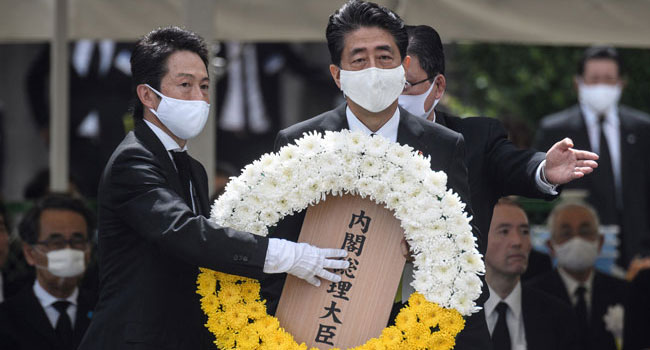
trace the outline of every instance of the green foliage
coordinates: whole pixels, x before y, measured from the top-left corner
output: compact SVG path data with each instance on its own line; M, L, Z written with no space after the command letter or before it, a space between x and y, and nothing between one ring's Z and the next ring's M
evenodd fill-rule
M445 47L447 58L447 91L452 98L447 100L447 107L459 115L470 115L503 116L519 119L534 127L543 116L571 106L577 102L573 80L584 48L574 47L534 46L495 44L453 44ZM627 80L621 103L650 113L650 49L619 49L624 65L624 75Z

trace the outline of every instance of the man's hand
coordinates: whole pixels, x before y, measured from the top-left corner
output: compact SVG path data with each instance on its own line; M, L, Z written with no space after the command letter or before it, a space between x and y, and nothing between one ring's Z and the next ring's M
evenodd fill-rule
M547 181L552 184L559 185L567 183L591 173L598 165L596 161L598 159L598 155L594 153L586 151L573 149L573 141L569 138L565 138L552 146L546 154L546 162L544 172Z
M264 273L279 273L286 272L300 278L317 287L321 284L319 277L332 282L339 282L342 277L324 269L345 269L349 267L349 262L331 258L342 258L347 256L347 251L340 249L323 249L304 243L297 243L281 239L270 238L264 269Z

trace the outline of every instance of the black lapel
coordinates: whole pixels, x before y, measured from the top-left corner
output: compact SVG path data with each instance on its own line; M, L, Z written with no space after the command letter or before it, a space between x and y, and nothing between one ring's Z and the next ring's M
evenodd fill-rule
M323 118L319 126L323 131L327 130L332 131L339 131L345 129L349 129L349 126L347 122L346 112L347 104L343 103L331 111L327 114L327 118Z
M403 145L408 145L414 148L415 151L420 151L426 154L429 154L427 144L421 141L421 138L424 133L424 129L422 127L414 118L418 118L407 112L407 111L400 107L400 118L397 136L397 142Z
M152 152L162 166L164 171L164 174L173 190L182 197L181 193L183 192L178 174L169 154L162 143L151 129L146 125L144 121L140 119L136 119L135 124L135 129L134 131L137 138L145 145L148 150Z
M435 116L435 123L439 124L443 126L448 127L447 124L447 114L445 113L440 111L434 110Z
M528 350L546 349L543 345L545 344L544 337L540 336L543 332L540 330L546 328L542 320L537 317L540 313L536 302L532 298L527 287L522 286L522 309L521 311L524 323L524 329L527 345L528 343Z
M573 305L570 298L566 287L557 269L552 271L551 278L549 282L551 282L551 285L556 291L555 295L564 301L568 305L573 308Z
M46 315L44 310L34 293L32 285L29 285L16 296L16 306L20 307L20 310L16 310L15 314L19 317L23 317L24 321L32 327L34 332L42 335L52 344L57 344L59 340L56 335L55 331Z
M210 205L208 195L208 191L209 192L202 168L199 162L190 156L191 162L191 169L192 183L195 188L195 194L197 198L199 212L196 214L202 215L207 217L211 216L209 211Z
M576 147L580 149L592 151L591 145L585 120L581 110L579 106L575 106L576 110L572 113L576 113L578 117L572 118L567 119L574 124L569 126L568 130L576 130L576 133L573 137L573 142Z
M604 282L601 275L596 271L594 271L594 277L592 285L591 298L590 327L592 328L601 321L599 318L602 318L605 313L605 308L609 305L606 305L607 301L603 299L603 294L607 294L609 292L608 287Z
M621 179L622 193L625 194L626 184L634 184L634 179L630 176L636 171L635 167L639 164L633 159L627 159L629 158L633 158L633 154L637 154L629 151L639 146L635 143L639 142L638 136L635 132L634 125L631 125L630 121L619 108L619 127L620 155Z
M77 310L74 328L74 342L75 346L79 345L89 325L93 312L94 301L87 297L86 293L80 289L79 294L77 301Z

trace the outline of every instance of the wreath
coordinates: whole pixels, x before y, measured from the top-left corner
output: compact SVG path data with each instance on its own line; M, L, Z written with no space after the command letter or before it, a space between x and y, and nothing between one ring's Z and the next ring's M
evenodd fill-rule
M478 275L484 273L484 267L462 202L458 195L446 189L447 175L443 172L435 172L430 169L430 158L408 146L394 143L380 136L371 137L362 133L345 130L339 132L305 133L303 137L273 153L266 154L244 168L240 176L229 181L225 192L213 205L210 219L218 224L264 236L282 218L316 204L328 195L356 194L384 205L399 219L413 254L415 270L412 285L416 291L396 318L395 326L385 328L379 338L374 338L354 349L452 349L455 343L455 337L464 327L463 317L479 310L475 303L481 292L481 282ZM306 349L307 345L296 343L291 335L282 329L277 319L266 313L265 301L260 298L260 286L257 280L217 272L202 268L197 281L202 308L208 317L206 327L217 337L215 342L221 349Z

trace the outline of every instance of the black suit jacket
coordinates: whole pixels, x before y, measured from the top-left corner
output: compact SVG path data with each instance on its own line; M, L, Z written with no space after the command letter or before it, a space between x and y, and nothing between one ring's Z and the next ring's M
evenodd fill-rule
M559 299L529 286L522 286L522 312L524 323L524 328L528 350L574 350L578 347L577 338L576 318L571 308Z
M567 184L564 188L583 189L588 190L587 201L597 210L602 224L616 224L621 226L621 257L619 261L623 266L627 266L630 260L637 254L650 254L650 175L650 158L647 154L650 150L650 115L624 106L619 106L621 165L623 207L620 211L616 206L613 185L613 179L597 169L590 175ZM578 149L591 150L586 124L578 105L543 118L538 129L535 142L538 149L546 149L555 142L565 137L570 137ZM612 165L599 164L599 167Z
M638 350L650 348L650 268L640 272L636 277L631 284L628 298L625 305L624 338L623 342L624 350Z
M198 349L204 347L210 337L203 324L204 318L196 291L196 279L199 266L230 273L253 277L261 277L268 243L265 238L215 225L203 216L209 213L206 172L200 164L191 158L192 177L199 203L199 215L193 213L181 196L180 180L170 156L154 133L143 121L138 120L134 131L128 134L113 154L104 172L99 190L98 252L100 271L100 295L95 314L80 349Z
M29 284L13 297L0 304L0 348L10 350L32 350L36 349L49 350L56 350L63 349L63 347L33 290L33 284ZM95 299L83 290L80 290L77 302L77 309L73 331L73 349L78 346L88 326L93 313L93 308L95 304Z
M505 130L500 122L493 118L481 117L461 118L435 110L436 122L463 135L465 140L466 148L466 162L468 169L472 207L474 212L474 222L482 233L487 237L495 203L502 197L510 195L518 195L535 198L551 199L555 197L541 192L537 187L535 179L536 169L545 158L545 153L520 149L509 141Z
M595 271L591 293L591 300L589 334L580 336L586 337L589 350L615 350L616 348L614 337L610 332L606 330L603 317L607 312L607 308L614 305L619 304L623 305L627 291L627 282L618 279L599 272ZM560 299L567 305L573 308L571 301L564 283L556 269L530 281L530 286L539 289Z
M421 152L425 156L431 156L431 170L447 172L448 178L447 187L453 189L466 204L466 211L472 216L470 193L467 178L467 169L465 165L465 148L463 136L453 131L415 116L400 108L400 119L398 127L397 142L401 144L406 144ZM317 131L322 133L326 131L338 131L349 128L346 116L346 104L342 104L337 108L292 126L279 132L276 138L275 147L276 151L285 145L303 136L304 132ZM456 349L490 349L489 335L483 313L476 313L467 319L466 327L457 338ZM298 239L304 215L304 211L280 222L276 231L276 236L294 241ZM269 311L274 313L285 280L272 277L263 282L263 293L268 302ZM475 227L474 232L478 239L480 252L484 254L486 246L486 241ZM489 295L485 292L477 302L480 306Z

